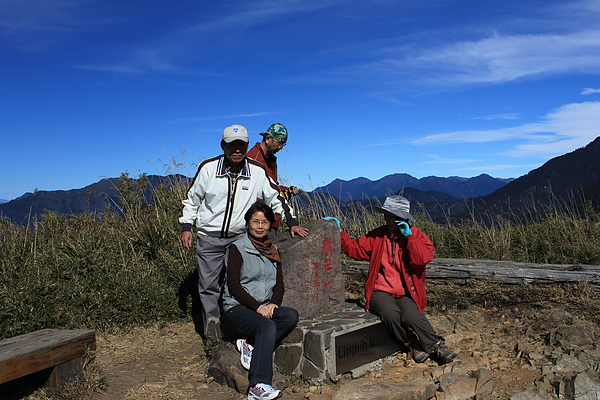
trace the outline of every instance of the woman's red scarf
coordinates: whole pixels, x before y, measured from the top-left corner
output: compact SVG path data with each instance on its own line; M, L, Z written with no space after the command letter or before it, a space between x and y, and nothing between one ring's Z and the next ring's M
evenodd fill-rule
M271 237L267 236L261 241L256 239L250 235L248 235L252 243L255 247L260 253L262 255L274 262L281 262L280 254L273 241Z

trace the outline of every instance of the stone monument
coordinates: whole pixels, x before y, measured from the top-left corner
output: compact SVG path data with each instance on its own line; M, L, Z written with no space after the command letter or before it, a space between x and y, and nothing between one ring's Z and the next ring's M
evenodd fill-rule
M297 309L301 317L297 328L287 337L282 345L276 350L274 359L277 366L287 373L301 375L304 379L323 380L328 378L334 380L344 373L358 370L371 363L399 350L399 346L393 341L388 332L378 318L359 307L345 302L345 288L340 259L341 247L339 228L333 221L317 220L307 225L310 234L304 238L292 238L286 234L277 236L275 240L282 256L285 287L286 291L283 304Z
M380 359L400 350L378 318L353 304L345 302L345 284L340 262L341 248L339 229L333 221L317 220L308 224L309 233L308 237L290 237L288 233L279 234L274 240L281 253L284 278L285 293L282 305L293 307L299 312L300 320L298 325L275 351L274 361L278 368L287 374L298 375L305 379L320 381L328 379L337 380L344 373L360 374ZM235 346L226 345L221 347L211 362L210 373L219 382L235 388L239 391L248 383L244 379L246 373L241 367ZM273 384L280 389L288 385L283 377L275 377Z
M298 236L293 238L287 233L278 235L274 240L282 256L282 260L285 288L285 295L282 305L295 308L299 313L301 320L313 319L342 310L345 298L344 277L341 270L340 255L340 234L336 224L330 221L316 220L305 226L309 229L309 236L302 238Z

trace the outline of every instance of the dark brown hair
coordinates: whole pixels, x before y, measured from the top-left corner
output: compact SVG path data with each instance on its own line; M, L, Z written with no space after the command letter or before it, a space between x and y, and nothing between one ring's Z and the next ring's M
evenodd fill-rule
M247 226L252 216L257 212L262 212L270 223L273 224L275 220L275 216L273 211L270 206L265 204L260 201L256 201L246 212L244 217Z

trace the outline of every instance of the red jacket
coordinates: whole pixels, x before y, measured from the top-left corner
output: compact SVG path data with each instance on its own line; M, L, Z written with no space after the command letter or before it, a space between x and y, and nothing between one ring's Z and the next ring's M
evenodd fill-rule
M267 157L263 152L259 141L246 153L246 156L251 158L257 161L264 166L266 170L269 177L279 186L280 190L285 198L285 193L288 187L280 185L278 181L277 162L277 158L274 154ZM280 224L280 217L277 213L275 216L275 221L272 226L276 231Z
M422 313L427 303L427 296L425 286L425 278L426 264L434 259L434 247L427 235L415 227L411 227L412 233L406 238L402 238L397 241L398 247L396 251L400 251L399 258L401 260L400 271L402 281L406 285L407 293L415 302L418 308ZM369 269L365 288L366 308L370 309L370 300L381 265L382 254L385 250L384 242L391 240L390 232L384 225L355 240L350 238L349 234L341 231L341 243L342 251L348 256L357 260L370 260Z
M278 180L277 163L277 158L274 154L267 157L263 152L259 141L245 154L249 157L252 158L262 164L266 168L268 176L277 184L279 184ZM279 188L287 188L283 186Z

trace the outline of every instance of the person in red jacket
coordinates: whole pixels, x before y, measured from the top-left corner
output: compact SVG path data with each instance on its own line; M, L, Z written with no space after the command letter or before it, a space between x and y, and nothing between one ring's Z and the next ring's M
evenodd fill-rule
M370 261L367 279L365 286L366 309L380 318L395 340L409 348L415 362L425 362L430 356L442 364L451 362L458 354L448 348L443 337L437 334L424 313L427 300L425 285L425 276L426 264L434 259L434 246L427 235L414 226L414 219L410 212L410 202L402 196L394 195L386 198L382 207L374 206L375 210L384 214L385 224L355 240L350 238L349 233L341 232L342 251L352 259Z
M277 166L277 158L275 154L281 150L286 145L288 137L288 132L286 127L278 122L270 125L268 129L260 134L263 138L261 142L257 142L247 153L247 156L257 161L265 167L268 175L279 187L281 195L287 200L299 193L299 189L294 186L287 187L279 184ZM269 236L274 236L280 223L280 217L276 214L276 219Z

